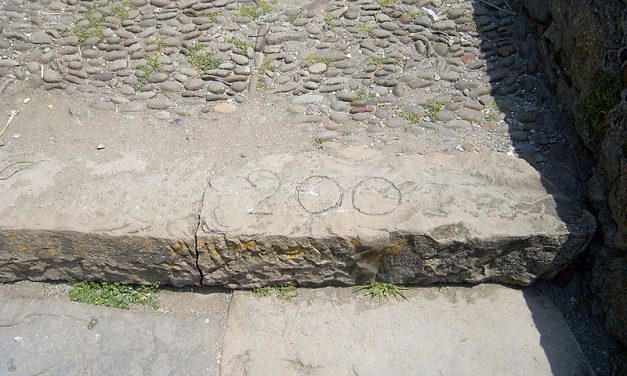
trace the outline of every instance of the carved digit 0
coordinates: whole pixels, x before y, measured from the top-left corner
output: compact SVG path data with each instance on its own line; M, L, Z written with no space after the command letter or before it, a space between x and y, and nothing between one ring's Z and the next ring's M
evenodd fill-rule
M359 182L354 188L352 192L352 204L355 209L361 213L369 215L384 215L392 213L402 203L402 194L396 185L387 179L382 177L369 177Z
M296 188L296 197L298 202L303 209L312 214L319 214L341 206L343 198L343 190L334 180L326 176L314 175L307 178Z

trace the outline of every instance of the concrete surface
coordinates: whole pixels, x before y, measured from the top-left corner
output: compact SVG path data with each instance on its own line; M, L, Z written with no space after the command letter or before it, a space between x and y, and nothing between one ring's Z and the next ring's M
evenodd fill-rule
M296 297L289 301L273 297L263 297L251 292L198 293L162 291L160 312L127 311L67 301L67 286L24 282L0 285L0 375L202 375L244 376L249 375L492 375L576 376L592 374L577 344L559 312L547 298L497 285L480 285L473 287L416 288L405 292L407 300L390 298L372 299L347 288L299 289Z

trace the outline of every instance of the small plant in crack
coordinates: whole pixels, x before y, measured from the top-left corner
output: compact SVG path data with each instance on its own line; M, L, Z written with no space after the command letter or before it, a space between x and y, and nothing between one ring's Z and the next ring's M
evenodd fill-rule
M406 120L412 124L416 124L420 122L421 118L418 114L411 112L403 110L404 111L400 111L398 116Z
M485 114L484 118L485 122L493 122L497 120L498 118L498 113L494 112L490 112L490 113Z
M323 150L325 149L323 141L319 139L314 139L313 142L313 144L316 149Z
M239 49L243 52L245 53L247 51L248 47L252 47L252 43L249 41L239 39L235 37L229 39L229 42Z
M145 86L146 82L151 75L160 70L162 64L158 60L157 56L151 56L146 58L146 64L139 65L137 69L142 73L138 76L138 81L133 86L133 88L136 92L139 91Z
M383 69L384 63L384 59L385 58L381 57L370 56L369 59L370 59L370 63L375 66L377 70Z
M371 26L366 24L361 24L357 26L357 30L363 34L372 35L374 29L375 28Z
M268 286L264 287L253 288L252 292L260 296L265 297L275 296L280 299L288 301L292 300L298 296L297 288L293 286Z
M83 48L87 46L86 43L87 40L92 37L102 38L103 34L103 24L102 20L87 18L87 20L72 28L72 34L76 36L79 41L79 45Z
M437 116L440 112L444 110L444 106L445 106L444 102L438 101L432 101L434 102L430 102L427 104L427 108L426 115L432 120L430 121L435 121L437 120Z
M325 23L330 25L332 22L338 19L338 16L336 16L332 14L326 14L324 17L324 19Z
M270 74L275 71L274 63L275 59L265 56L257 72L258 76L257 87L261 90L266 90L270 89L270 85L266 79L266 74Z
M215 69L219 67L222 61L212 58L213 54L205 48L205 46L201 42L197 42L193 44L188 46L187 48L189 52L188 59L191 65L195 67L198 71Z
M102 305L116 308L129 309L131 305L145 305L155 310L159 309L159 303L158 299L160 290L158 283L148 286L130 285L117 282L81 281L70 281L72 287L69 292L69 300L96 305Z
M286 18L287 22L292 23L297 19L305 16L305 11L301 9L299 9L294 12L286 16Z
M365 295L370 295L371 298L378 297L376 298L380 299L387 297L392 297L396 298L400 297L407 300L406 296L401 292L408 290L408 288L390 283L380 282L375 281L363 286L358 288L353 291L358 292L364 291Z
M239 10L240 15L249 17L250 19L255 20L261 16L260 12L258 12L257 8L253 6L242 6Z
M596 78L590 90L576 106L577 121L586 123L591 129L595 136L600 136L605 130L602 124L608 113L612 108L620 102L620 96L621 86L620 82L615 76L608 72L601 72Z
M312 55L308 56L305 62L305 67L309 67L314 64L319 63L323 63L329 67L333 64L333 60L330 58L325 56L315 55Z
M249 5L245 5L239 8L239 14L243 16L247 16L253 20L255 20L265 14L272 12L273 8L273 4L277 4L277 0L257 0L259 1L253 2Z
M363 89L360 89L356 91L356 96L355 100L358 102L365 101L376 97L376 94L370 91L367 91Z
M273 9L273 4L276 4L278 0L258 0L258 4L261 9L262 9L264 13L270 13Z
M211 23L217 23L218 19L218 15L219 16L222 14L218 12L209 13L211 12L200 12L199 14L198 12L198 16L205 17L207 17Z
M271 58L267 56L264 56L263 60L258 70L260 74L266 72L274 72L275 70L274 64L275 60L274 58Z

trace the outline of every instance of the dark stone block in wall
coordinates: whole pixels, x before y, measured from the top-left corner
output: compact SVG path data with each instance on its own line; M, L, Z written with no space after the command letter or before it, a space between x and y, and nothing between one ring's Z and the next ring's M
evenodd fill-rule
M552 17L551 12L551 7L553 0L524 0L523 2L525 7L528 11L531 17L538 21L542 23L549 23Z

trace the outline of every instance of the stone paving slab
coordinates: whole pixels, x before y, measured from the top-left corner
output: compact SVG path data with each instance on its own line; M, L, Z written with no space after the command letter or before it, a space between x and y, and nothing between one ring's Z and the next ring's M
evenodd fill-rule
M228 301L223 294L216 294L210 300L210 308L196 314L152 312L135 312L71 302L63 299L43 298L23 289L12 290L0 285L0 375L22 376L45 375L219 375L218 369ZM190 298L180 295L183 300L189 302Z
M24 167L16 179L0 181L0 211L3 217L0 221L1 279L8 280L29 277L40 280L64 280L71 277L85 279L120 279L137 282L156 281L177 285L192 284L198 281L195 259L194 232L197 226L197 213L202 195L203 178L191 163L168 163L166 173L161 166L146 163L136 156L126 156L113 161L89 166L89 161L59 157L46 153L41 160L9 163L7 175ZM179 181L196 182L196 188L180 185Z
M290 301L249 292L161 291L159 312L122 310L67 301L68 286L28 282L0 285L0 375L140 375L312 375L536 375L575 376L592 375L579 347L558 311L548 298L497 285L480 285L473 287L416 288L403 292L408 300L394 298L372 299L351 288L299 289Z
M389 157L371 151L353 150L350 160L332 157L319 153L303 153L299 155L273 155L252 161L240 168L224 174L211 177L200 214L202 222L198 232L199 262L205 284L249 287L272 283L296 283L302 285L340 284L351 285L376 278L397 283L468 282L494 281L526 285L543 275L557 269L583 249L595 229L592 216L558 194L550 195L536 170L520 159L491 154L469 154L454 156L441 154Z
M248 292L235 292L230 309L221 367L222 375L426 375L565 376L593 374L583 357L580 349L558 311L547 299L496 285L482 285L472 288L453 287L414 289L406 292L407 299L377 301L354 293L349 289L333 289L299 290L299 296L291 301L260 297Z

